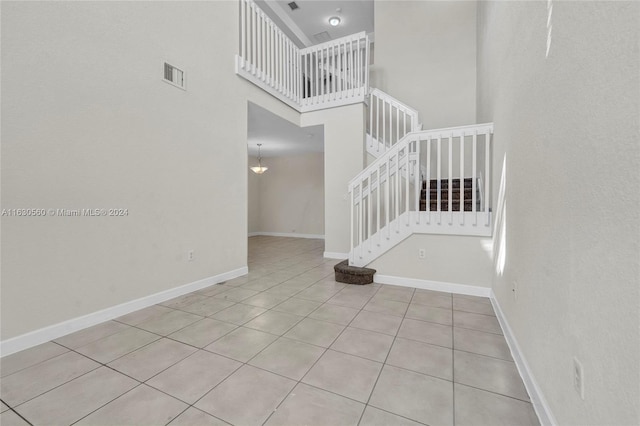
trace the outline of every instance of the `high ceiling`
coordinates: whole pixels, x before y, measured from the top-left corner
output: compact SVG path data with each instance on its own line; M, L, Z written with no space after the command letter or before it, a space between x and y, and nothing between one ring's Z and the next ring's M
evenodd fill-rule
M294 0L299 9L293 10L288 5L293 0L256 0L257 4L275 21L293 40L299 42L299 47L309 46L363 31L373 34L374 28L374 0L349 0L345 1L323 0ZM334 27L329 24L329 17L338 16L341 20L339 25Z
M364 31L370 34L374 32L374 0L348 0L344 1L324 0L294 0L299 9L293 10L288 5L293 0L254 0L259 7L300 47L310 46L326 41ZM316 126L301 128L255 105L250 103L248 115L248 143L249 155L258 156L257 143L262 143L262 156L267 157L294 155L307 152L323 152L324 131L323 126ZM329 23L329 17L338 16L342 22L333 28Z
M258 156L258 143L262 143L261 152L263 157L290 156L304 153L324 151L324 125L299 127L260 107L249 102L248 119L248 151L250 156Z

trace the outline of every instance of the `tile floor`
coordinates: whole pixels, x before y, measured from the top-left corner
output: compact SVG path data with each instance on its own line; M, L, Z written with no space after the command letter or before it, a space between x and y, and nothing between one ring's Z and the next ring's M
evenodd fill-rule
M249 274L124 316L1 359L1 422L3 426L31 424L62 425L263 425L532 425L538 422L488 299L386 285L349 286L333 281L333 265L338 261L322 259L323 241L317 240L270 237L249 238Z

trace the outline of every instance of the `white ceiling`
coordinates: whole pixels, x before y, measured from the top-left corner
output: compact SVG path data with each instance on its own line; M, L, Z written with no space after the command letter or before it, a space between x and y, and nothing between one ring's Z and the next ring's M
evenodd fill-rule
M295 0L299 8L293 11L288 5L292 0L256 0L260 7L290 36L295 35L294 41L302 41L300 47L308 46L320 43L314 36L325 31L329 34L331 40L363 31L374 33L374 0L348 0L344 1L324 0ZM339 16L342 22L336 27L329 26L328 19L333 16ZM288 29L282 28L282 22Z
M249 103L248 114L248 151L250 156L258 156L258 143L262 143L261 151L262 157L289 156L312 152L324 152L324 126L320 125L301 128L254 104Z

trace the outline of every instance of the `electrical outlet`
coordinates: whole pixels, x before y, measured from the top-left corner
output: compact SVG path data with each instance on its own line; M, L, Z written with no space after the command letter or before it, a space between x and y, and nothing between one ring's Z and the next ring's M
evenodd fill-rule
M573 384L576 391L579 395L582 400L584 400L584 372L583 367L579 360L575 356L573 359Z
M424 249L419 249L418 251L418 255L419 259L423 259L426 258L426 250Z
M189 250L187 253L187 258L189 262L193 261L194 259L194 250Z

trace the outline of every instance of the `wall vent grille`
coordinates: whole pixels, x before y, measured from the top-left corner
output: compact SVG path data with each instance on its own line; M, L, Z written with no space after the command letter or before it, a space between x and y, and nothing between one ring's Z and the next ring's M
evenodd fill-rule
M184 71L164 61L164 72L163 81L182 89L186 91L186 86L185 73Z
M288 5L292 11L293 11L300 8L299 7L298 5L295 1L291 1L293 2L288 3Z

